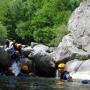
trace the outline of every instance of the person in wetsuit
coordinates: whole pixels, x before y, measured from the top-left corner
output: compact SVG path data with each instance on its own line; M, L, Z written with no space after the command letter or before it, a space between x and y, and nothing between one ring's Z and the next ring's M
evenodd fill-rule
M72 77L70 76L69 72L65 70L65 64L64 63L60 63L58 66L58 73L61 81L62 79L62 81L65 80L72 81Z

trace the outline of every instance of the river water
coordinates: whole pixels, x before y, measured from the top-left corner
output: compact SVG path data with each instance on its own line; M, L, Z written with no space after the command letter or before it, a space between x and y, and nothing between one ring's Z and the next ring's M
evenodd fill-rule
M81 82L65 82L64 85L61 85L59 80L57 80L54 78L47 78L33 77L16 77L18 78L10 77L0 77L0 90L90 90L90 85L84 84L79 83Z

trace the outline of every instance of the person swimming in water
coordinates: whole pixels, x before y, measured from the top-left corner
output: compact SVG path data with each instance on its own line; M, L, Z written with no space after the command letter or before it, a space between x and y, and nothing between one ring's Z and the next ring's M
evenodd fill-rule
M70 75L68 71L66 71L65 66L65 64L64 63L60 63L58 66L58 72L60 79L60 81L65 81L63 80L72 81L72 77Z

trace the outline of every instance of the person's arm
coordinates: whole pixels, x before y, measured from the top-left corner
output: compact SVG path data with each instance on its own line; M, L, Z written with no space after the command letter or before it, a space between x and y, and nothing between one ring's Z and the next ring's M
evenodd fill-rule
M68 81L72 81L72 77L71 77L69 72L66 71L66 77Z

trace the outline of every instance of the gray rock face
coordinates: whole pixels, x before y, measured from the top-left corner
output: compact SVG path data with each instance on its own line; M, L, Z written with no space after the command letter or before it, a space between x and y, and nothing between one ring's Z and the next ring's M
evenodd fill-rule
M8 66L10 62L10 58L7 52L5 51L3 46L0 46L0 66Z
M29 57L31 59L32 59L34 71L37 75L44 76L54 76L55 74L55 64L53 59L48 52L49 49L50 48L44 45L37 45L35 46L34 46L32 51L30 52Z
M49 47L41 44L37 44L39 45L34 46L31 51L28 57L32 59L36 57L34 56L36 56L40 55L38 54L43 55L49 52Z
M73 60L69 61L66 65L67 65L67 70L70 71L70 75L71 75L73 79L87 80L90 80L90 59L89 59L85 61ZM77 69L77 70L76 71L76 69Z
M50 54L52 58L53 56L54 61L57 62L63 61L66 62L70 60L72 57L74 60L76 55L86 56L84 57L89 57L90 53L86 52L83 50L78 48L74 41L74 39L71 34L69 34L65 36L62 40L62 43L61 41L59 45L56 49L56 50L51 53Z
M62 42L61 41L59 45L56 49L56 50L51 53L50 52L51 57L54 57L52 58L56 61L54 62L58 62L62 61L67 62L68 60L75 59L75 57L77 54L81 56L89 57L90 55L90 20L89 22L90 16L90 0L87 0L83 1L80 5L72 14L69 20L68 25L68 31L71 32L67 35L63 37Z
M31 47L32 46L28 46L21 49L23 50L26 57L28 57L29 53L33 50Z
M86 0L82 3L81 4L73 13L69 21L68 25L68 29L71 33L74 39L74 40L78 47L79 47L88 52L90 52L90 20L89 22L90 16L90 0Z
M83 61L79 61L78 59L73 59L75 60L72 60L66 63L66 70L70 72L77 72L83 63Z
M48 52L49 51L49 47L41 44L34 46L33 50L34 49L35 52L36 50L36 53L41 52Z
M83 62L79 69L78 68L78 72L88 72L89 71L90 73L90 59L89 59L85 61L83 61Z
M72 56L72 54L69 49L70 48L74 47L72 46L73 42L72 44L73 40L72 37L68 35L64 37L62 41L56 49L57 50L54 50L51 54L51 55L55 61L55 62L62 61L64 59Z
M27 58L22 58L21 61L22 63L31 67L32 65L32 61Z

